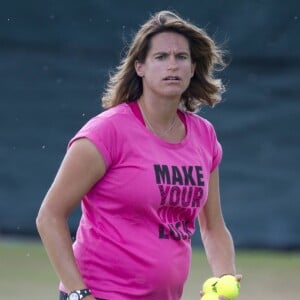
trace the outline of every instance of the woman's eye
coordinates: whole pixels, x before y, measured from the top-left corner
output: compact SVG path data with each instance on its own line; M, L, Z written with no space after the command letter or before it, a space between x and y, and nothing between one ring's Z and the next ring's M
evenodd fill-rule
M157 58L155 59L162 60L166 57L164 55L160 55L155 57Z
M185 55L179 55L179 59L183 60L187 59L187 56Z

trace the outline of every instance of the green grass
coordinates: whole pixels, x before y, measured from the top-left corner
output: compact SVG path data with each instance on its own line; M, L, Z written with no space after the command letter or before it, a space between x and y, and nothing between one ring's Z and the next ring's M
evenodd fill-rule
M58 299L57 293L58 280L45 253L40 243L36 242L2 241L0 244L0 283L1 299L12 300L33 300L38 299L49 300ZM243 276L240 300L269 300L299 299L299 295L298 291L300 270L300 253L268 251L241 251L237 250L237 262L238 270ZM190 276L185 288L183 300L199 300L199 291L204 280L211 276L211 273L204 254L201 250L194 251Z
M1 299L12 300L27 300L44 299L42 300L58 299L58 294L57 290L58 282L56 275L53 271L50 263L40 243L34 242L0 242L0 283Z
M241 283L241 293L238 299L243 300L274 300L299 299L298 285L299 287L300 263L300 252L259 251L253 251L237 250L237 272L243 275L243 279ZM204 280L211 276L211 272L209 268L205 257L202 251L194 251L192 266L190 276L185 289L184 300L198 299L195 296Z

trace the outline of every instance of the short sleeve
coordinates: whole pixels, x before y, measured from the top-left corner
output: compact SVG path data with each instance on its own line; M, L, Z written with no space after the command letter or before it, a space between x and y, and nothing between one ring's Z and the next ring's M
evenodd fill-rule
M212 124L209 123L210 137L211 143L212 159L212 163L210 172L212 173L220 164L222 159L223 153L222 147L219 141L218 140L215 130Z
M107 169L111 165L112 161L113 149L114 144L112 140L114 136L113 132L113 127L111 123L108 118L103 118L100 114L87 122L75 135L68 143L68 148L70 148L73 143L77 140L82 138L86 138L94 144L103 158L105 162Z

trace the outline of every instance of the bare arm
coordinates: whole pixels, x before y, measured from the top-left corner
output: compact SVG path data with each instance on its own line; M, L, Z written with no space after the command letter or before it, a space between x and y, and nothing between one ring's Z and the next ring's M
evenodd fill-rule
M37 227L47 253L51 262L61 281L62 281L68 292L73 290L87 288L77 267L74 257L72 247L72 241L67 221L70 214L80 202L82 198L97 181L102 178L106 169L104 161L102 157L94 145L86 139L80 139L75 141L67 153L62 163L54 181L44 199L37 217ZM90 296L84 299L95 299Z
M214 276L220 276L224 274L236 274L235 261L235 254L233 241L231 235L226 226L222 214L220 201L219 182L219 177L218 170L217 168L210 176L208 200L205 206L199 215L200 232L208 261L211 267Z

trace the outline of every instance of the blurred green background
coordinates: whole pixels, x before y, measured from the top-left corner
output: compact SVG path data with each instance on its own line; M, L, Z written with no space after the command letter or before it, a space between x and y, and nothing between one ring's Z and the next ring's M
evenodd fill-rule
M130 1L72 0L39 2L34 0L20 1L13 0L2 4L0 12L0 82L1 92L0 111L1 137L0 156L1 160L0 177L0 235L36 235L34 219L43 197L58 168L69 140L87 120L101 111L100 98L109 73L114 70L138 26L148 19L150 14L163 9L171 9L206 30L229 54L230 65L221 75L227 87L222 103L214 109L203 109L200 114L213 122L224 149L224 156L221 168L221 187L224 215L238 247L300 248L300 232L299 213L300 209L298 176L300 167L299 148L300 80L299 76L300 58L299 46L300 42L300 2L295 0L233 1ZM80 212L78 209L70 221L71 229L75 231Z
M0 140L0 283L1 299L42 299L56 299L57 279L40 245L35 226L35 219L38 209L63 157L68 141L87 120L101 111L100 100L109 72L114 70L138 26L146 20L150 14L163 9L171 9L205 29L213 38L229 52L230 65L221 75L227 87L222 103L214 109L203 108L200 114L213 122L224 150L224 157L220 168L222 201L224 216L235 241L237 249L239 270L244 276L242 299L297 299L296 282L299 270L300 226L299 218L300 204L298 198L300 187L298 183L300 164L299 154L300 72L300 2L295 0L229 1L222 0L188 1L104 1L100 0L22 1L12 0L1 5L0 16ZM210 275L202 249L198 232L193 239L195 256L190 280L187 285L185 299L197 299L200 282ZM71 230L74 235L80 215L79 207L70 219Z

